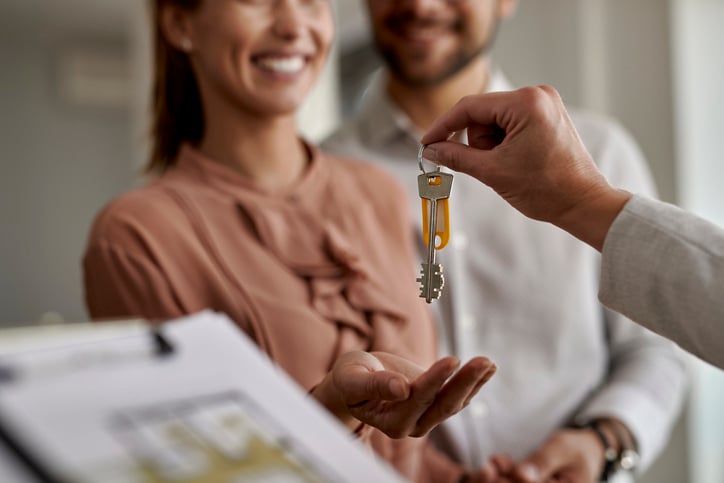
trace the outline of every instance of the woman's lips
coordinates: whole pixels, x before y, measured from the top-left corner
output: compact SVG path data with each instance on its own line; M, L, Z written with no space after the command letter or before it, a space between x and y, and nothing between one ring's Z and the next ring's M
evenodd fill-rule
M263 55L255 56L253 59L254 64L265 70L273 73L289 75L301 72L305 67L308 61L307 56L300 54L285 55L273 54L268 55Z

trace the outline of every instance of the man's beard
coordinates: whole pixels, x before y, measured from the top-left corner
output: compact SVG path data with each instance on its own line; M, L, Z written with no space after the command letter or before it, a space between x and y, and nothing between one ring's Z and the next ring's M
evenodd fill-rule
M402 83L409 86L418 88L431 87L441 84L453 77L463 70L472 62L490 50L495 40L498 28L498 22L496 21L488 38L474 49L470 50L464 48L455 53L453 57L439 70L431 75L424 74L420 75L413 74L404 68L399 56L396 52L394 48L382 45L375 35L375 44L378 52L383 59L386 66L394 77Z

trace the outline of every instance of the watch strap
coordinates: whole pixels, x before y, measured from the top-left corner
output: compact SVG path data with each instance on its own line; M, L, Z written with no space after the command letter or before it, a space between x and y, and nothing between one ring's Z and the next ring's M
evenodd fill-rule
M614 424L608 424L607 426L613 431L619 443L620 450L617 463L617 469L629 472L633 472L638 464L640 459L639 454L636 449L636 443L632 439L632 435L618 425Z
M617 469L619 458L619 452L614 448L605 432L601 429L599 421L595 420L576 426L577 428L584 429L589 429L595 434L602 444L604 448L604 464L599 478L599 482L608 482L610 478L614 475Z

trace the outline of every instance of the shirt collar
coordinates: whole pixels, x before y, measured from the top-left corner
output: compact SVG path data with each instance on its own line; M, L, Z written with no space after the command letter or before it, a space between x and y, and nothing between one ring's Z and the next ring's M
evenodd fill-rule
M374 74L370 85L364 93L359 116L362 130L366 142L373 146L383 146L401 139L408 138L416 143L423 133L418 130L403 111L397 107L386 92L386 73L384 69L380 69ZM491 92L508 91L513 89L512 85L498 67L491 65L489 72L489 78L484 92Z
M250 179L230 168L207 157L189 143L182 144L174 167L164 175L183 180L200 180L213 189L219 190L235 198L263 198L268 202L283 202L293 199L301 199L313 197L321 188L328 173L328 161L322 153L315 147L304 141L305 146L309 153L310 161L305 172L297 183L287 190L271 193L260 188Z
M363 132L368 143L375 146L380 146L414 134L415 129L409 119L392 101L386 91L386 74L383 68L375 73L371 82L364 94L360 115Z

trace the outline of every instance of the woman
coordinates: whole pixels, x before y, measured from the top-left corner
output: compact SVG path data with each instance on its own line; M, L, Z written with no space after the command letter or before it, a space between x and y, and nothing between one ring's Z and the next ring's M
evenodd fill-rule
M434 451L422 435L465 405L495 371L489 360L476 357L451 377L458 363L451 357L434 362L435 344L432 322L419 299L410 269L413 265L402 193L383 173L368 166L330 158L298 138L294 115L323 67L334 34L328 0L156 0L153 5L156 48L153 151L148 170L160 175L148 185L114 200L95 220L84 259L86 301L93 318L129 316L164 319L209 308L228 314L260 347L347 426L356 431L408 478L419 481L456 481L463 470Z

